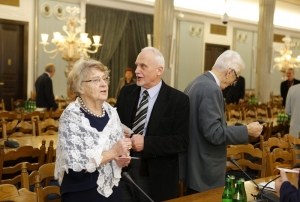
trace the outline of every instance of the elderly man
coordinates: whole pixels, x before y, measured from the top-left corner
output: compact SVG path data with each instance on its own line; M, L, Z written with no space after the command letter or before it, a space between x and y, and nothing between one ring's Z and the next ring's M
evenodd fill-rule
M54 76L55 72L55 65L51 63L50 63L46 65L44 73L38 77L35 83L36 91L36 106L40 108L46 108L49 110L51 107L54 111L55 110L58 108L58 104L55 102L54 98L53 87L51 78Z
M134 181L155 201L162 201L177 197L178 185L179 178L178 173L178 154L187 151L188 147L189 111L189 100L187 95L165 84L161 78L164 70L164 58L160 51L152 47L146 47L141 51L136 60L137 67L135 71L137 83L123 87L117 100L116 106L121 122L128 127L133 129L134 133L131 138L132 146L131 156L139 158L131 161L128 171ZM131 182L124 181L123 192L123 202L143 202L148 200L138 189L133 186Z
M295 73L293 68L289 68L288 70L287 68L286 74L287 80L282 82L280 88L281 96L283 99L282 106L286 106L286 97L288 93L289 88L292 86L300 83L300 80L295 79L294 77Z
M237 81L245 65L242 59L238 53L230 50L227 50L218 57L211 71L205 73L198 77L187 86L184 92L190 97L190 126L189 134L190 140L187 155L182 157L180 167L186 182L187 186L187 194L191 194L224 186L225 185L226 155L226 149L228 144L248 144L249 136L258 137L261 133L262 127L257 121L243 126L227 126L224 111L224 102L221 89L223 89Z

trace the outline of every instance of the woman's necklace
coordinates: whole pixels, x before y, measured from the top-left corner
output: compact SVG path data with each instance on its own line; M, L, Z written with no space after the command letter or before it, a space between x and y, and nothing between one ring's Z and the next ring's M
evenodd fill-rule
M88 109L84 103L81 97L78 98L81 105L86 112L91 115L98 118L101 118L105 116L105 111L103 105L102 106L102 115L99 115L95 114Z

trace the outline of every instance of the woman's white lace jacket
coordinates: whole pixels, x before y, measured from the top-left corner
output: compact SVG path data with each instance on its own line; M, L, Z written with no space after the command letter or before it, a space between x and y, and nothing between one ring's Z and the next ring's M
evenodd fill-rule
M100 194L106 197L111 196L113 186L117 186L121 177L121 168L119 168L114 160L111 161L103 165L100 165L102 160L101 152L108 151L119 139L124 138L124 136L116 109L112 107L106 102L102 103L104 108L109 117L109 120L102 132L98 132L95 128L91 127L89 121L80 110L78 100L69 104L62 114L59 121L58 139L57 143L56 154L55 177L61 183L65 172L68 172L68 168L78 172L85 169L88 172L92 172L99 171L99 177L97 181L98 187L97 189Z

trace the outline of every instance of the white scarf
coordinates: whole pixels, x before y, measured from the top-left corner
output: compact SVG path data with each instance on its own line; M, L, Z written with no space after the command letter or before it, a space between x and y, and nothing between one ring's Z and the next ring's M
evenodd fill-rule
M109 117L109 120L103 131L99 132L94 128L90 126L90 122L82 113L77 99L76 101L69 104L62 114L59 121L58 139L57 144L56 152L55 179L58 179L60 185L62 183L64 172L68 173L68 169L71 169L77 172L84 170L91 173L97 169L99 172L99 176L97 180L98 187L97 190L100 194L106 197L111 196L113 186L117 186L121 177L121 168L117 166L116 162L113 160L100 166L102 159L101 153L104 151L108 151L118 140L124 138L123 131L121 127L121 123L115 108L111 107L108 103L104 102L103 106Z

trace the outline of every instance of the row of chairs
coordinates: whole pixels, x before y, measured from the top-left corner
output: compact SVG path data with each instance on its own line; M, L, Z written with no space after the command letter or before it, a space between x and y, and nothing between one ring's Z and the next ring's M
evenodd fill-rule
M278 113L278 112L283 110L281 104L247 104L241 105L229 104L225 106L226 111L227 121L236 120L258 119L269 118L277 117Z
M31 171L38 170L42 165L46 163L50 163L55 161L55 150L53 146L53 140L51 140L48 147L46 153L46 142L44 139L40 148L34 148L31 146L22 146L15 150L9 151L5 153L3 144L0 144L0 167L1 165L0 174L0 184L17 184L21 182L21 176L19 172L22 170L22 162L28 162L26 165L27 170Z
M277 167L290 168L300 161L297 157L300 153L300 149L298 150L294 148L295 144L300 146L300 139L287 134L282 138L277 138L275 137L269 138L266 142L262 136L261 137L260 147L256 147L250 144L246 145L232 145L228 146L227 151L227 157L237 159L237 163L245 170L254 170L258 171L257 177L263 177L275 175L279 173ZM227 161L227 171L232 170L239 170L236 166L229 161Z
M54 178L54 171L55 165L54 163L50 163L42 165L38 170L33 172L29 175L27 170L26 163L22 163L21 182L21 189L18 190L17 187L11 184L0 184L0 200L3 201L13 200L16 201L45 202L51 199L51 202L60 202L60 186L54 186L50 184L50 179ZM34 193L30 189L30 185L34 185ZM50 194L52 196L50 199Z

